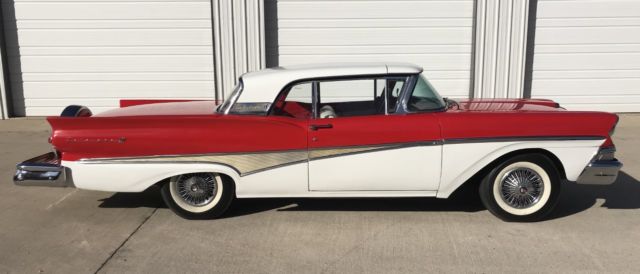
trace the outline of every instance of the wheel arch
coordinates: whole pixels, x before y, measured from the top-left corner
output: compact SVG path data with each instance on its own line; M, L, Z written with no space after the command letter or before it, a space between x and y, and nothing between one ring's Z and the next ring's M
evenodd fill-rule
M193 168L191 169L186 169L182 171L172 173L171 175L165 175L163 179L161 179L147 187L147 189L154 187L160 187L164 184L170 182L171 178L182 175L196 173L214 173L219 175L223 181L227 185L233 188L235 194L236 185L240 176L238 173L224 169L217 168L213 168L210 170L199 168Z
M523 148L510 151L496 158L480 169L449 192L443 193L439 191L437 197L442 198L448 198L453 193L464 186L471 184L479 184L483 177L498 165L508 159L515 156L527 154L540 154L545 156L551 160L557 169L562 181L567 179L565 168L563 163L555 154L548 150L543 148Z

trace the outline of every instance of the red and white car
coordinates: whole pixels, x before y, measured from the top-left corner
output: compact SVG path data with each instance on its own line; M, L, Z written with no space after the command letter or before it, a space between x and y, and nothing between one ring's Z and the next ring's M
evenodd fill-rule
M587 184L612 184L622 164L613 157L615 149L611 137L618 120L617 115L603 112L567 111L553 101L536 99L507 99L454 101L442 98L429 83L419 67L409 64L333 64L269 69L244 74L233 92L223 104L214 101L160 102L149 100L120 101L123 107L94 115L84 106L68 106L59 117L49 117L53 152L19 163L14 180L17 185L71 186L83 189L119 192L139 192L158 184L164 200L173 211L186 218L210 218L220 216L235 198L262 197L428 197L447 198L462 185L479 181L479 194L487 209L505 221L536 221L551 211L558 200L561 186L566 180Z

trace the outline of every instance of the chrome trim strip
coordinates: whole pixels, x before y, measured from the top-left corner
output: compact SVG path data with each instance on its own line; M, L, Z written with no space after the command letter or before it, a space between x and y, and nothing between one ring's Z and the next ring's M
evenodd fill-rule
M496 142L503 142L526 141L565 141L588 140L604 140L607 138L600 136L526 136L520 137L514 136L516 137L482 137L464 138L460 138L444 139L443 142L444 145L451 144L475 143Z

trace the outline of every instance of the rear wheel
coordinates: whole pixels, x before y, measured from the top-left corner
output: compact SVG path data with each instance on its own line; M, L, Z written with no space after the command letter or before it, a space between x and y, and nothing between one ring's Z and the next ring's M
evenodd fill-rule
M178 215L184 218L191 219L210 219L219 217L224 213L231 203L235 195L234 184L228 180L224 180L222 175L215 173L193 173L175 176L162 186L161 191L163 199L169 208Z
M519 221L523 222L540 220L552 211L559 199L560 187L560 174L552 161L543 154L526 154L512 157L492 169L481 182L479 191L482 202L489 211L498 217L506 221Z

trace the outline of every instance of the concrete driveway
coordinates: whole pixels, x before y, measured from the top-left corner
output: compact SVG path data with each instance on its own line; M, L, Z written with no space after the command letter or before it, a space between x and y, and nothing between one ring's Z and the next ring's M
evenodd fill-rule
M236 201L225 219L206 221L189 221L179 218L164 206L156 189L134 195L57 188L15 187L11 180L16 162L47 151L48 125L42 120L17 119L0 122L0 272L37 273L114 273L251 272L255 273L382 272L640 272L640 136L640 115L623 115L614 139L618 149L618 156L625 165L617 183L607 187L566 184L554 215L547 221L525 224L501 222L484 209L472 191L459 193L451 200L423 199L349 199L329 200L297 199L254 199Z

